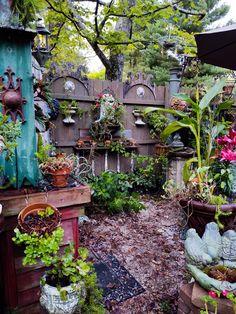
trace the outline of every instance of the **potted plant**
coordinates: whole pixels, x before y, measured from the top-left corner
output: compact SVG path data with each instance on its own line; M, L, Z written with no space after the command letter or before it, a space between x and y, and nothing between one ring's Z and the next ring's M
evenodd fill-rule
M111 94L105 93L103 94L99 94L95 100L95 104L92 107L93 119L95 120L91 123L90 130L90 134L94 140L101 141L107 140L112 138L112 134L118 130L119 128L123 127L122 121L122 117L124 110L124 105L118 102L118 100Z
M156 139L158 143L155 146L155 154L159 156L162 155L167 155L169 151L169 146L167 145L167 141L161 138L161 135L163 131L167 126L169 122L169 120L165 115L158 111L154 111L148 112L145 111L144 119L148 125L149 126L150 134L151 138Z
M65 314L63 313L73 314L80 306L82 313L104 313L103 307L100 303L101 297L101 291L97 288L96 275L93 270L92 264L86 261L88 252L85 248L80 248L76 255L72 244L64 248L64 253L59 253L60 247L63 243L64 230L59 226L49 233L39 234L35 232L30 234L22 231L18 228L15 229L15 236L12 240L18 245L24 245L24 251L25 255L23 259L23 265L35 265L40 261L44 266L49 267L47 271L41 280L41 290L40 303L49 313ZM45 212L44 219L49 218Z
M194 102L189 96L181 94L175 96L186 102L189 107L189 111L185 112L180 110L156 108L157 109L149 108L145 112L151 112L157 110L167 112L179 118L171 122L164 130L162 134L162 138L167 139L169 135L181 129L186 128L193 134L195 140L196 156L186 161L183 171L183 178L188 188L189 196L188 198L185 190L185 198L180 201L187 215L189 226L195 228L199 234L203 233L205 224L220 216L231 211L236 212L236 204L227 204L225 197L215 194L215 189L214 182L210 176L211 166L213 162L212 155L214 151L214 145L216 138L226 130L228 125L224 120L219 121L219 115L221 111L230 108L233 102L229 100L215 105L210 102L221 92L225 84L224 79L213 86L200 101L198 93ZM226 224L229 217L228 216L223 218ZM195 165L194 170L190 170L193 164Z
M68 178L74 166L74 161L70 157L63 155L59 156L61 157L48 157L46 161L42 162L39 166L42 171L44 174L48 174L52 176L52 185L56 187L66 187L68 184Z
M77 115L81 119L85 111L81 108L80 107L78 102L74 100L70 101L65 100L60 102L60 111L65 117L62 121L66 124L74 124L76 120L72 119L72 115Z

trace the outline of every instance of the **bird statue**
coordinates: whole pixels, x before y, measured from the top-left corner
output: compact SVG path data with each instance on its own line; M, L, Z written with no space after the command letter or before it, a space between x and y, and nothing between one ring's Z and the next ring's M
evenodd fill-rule
M185 252L187 264L191 264L199 267L200 269L207 265L212 263L213 261L212 257L208 254L207 247L207 246L204 241L200 238L195 229L192 228L187 231L187 237L185 241Z
M214 262L218 262L220 259L222 255L222 243L221 236L219 232L219 228L217 224L215 222L211 222L206 225L205 231L202 237L203 242L206 244L207 248L207 252L212 258Z

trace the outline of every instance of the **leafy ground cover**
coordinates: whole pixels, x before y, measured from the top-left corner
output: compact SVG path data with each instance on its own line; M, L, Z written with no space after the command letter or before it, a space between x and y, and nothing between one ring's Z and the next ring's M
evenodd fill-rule
M111 216L102 213L90 214L90 222L84 222L80 228L81 245L86 247L102 256L110 253L114 255L119 261L136 279L144 288L146 292L118 304L111 302L107 305L109 314L138 314L177 313L178 292L180 287L186 280L184 253L183 242L180 238L181 222L180 210L176 204L169 200L159 200L153 197L143 197L142 200L145 205L146 209L138 213L127 214L123 213Z

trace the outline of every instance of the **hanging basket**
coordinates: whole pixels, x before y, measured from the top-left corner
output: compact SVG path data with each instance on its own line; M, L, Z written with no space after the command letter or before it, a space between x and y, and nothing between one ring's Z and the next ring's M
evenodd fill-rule
M50 233L60 225L61 219L61 214L57 208L50 204L46 203L32 203L34 204L30 204L20 211L19 215L18 216L18 224L21 230L29 234L36 233L39 235L47 233ZM54 212L51 216L41 217L38 213L42 211L46 211L46 210L49 206Z

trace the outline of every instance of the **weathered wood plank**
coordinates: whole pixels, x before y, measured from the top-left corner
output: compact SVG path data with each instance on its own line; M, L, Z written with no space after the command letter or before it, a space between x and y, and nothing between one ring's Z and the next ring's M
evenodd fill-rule
M48 191L48 195L44 192L28 194L28 203L40 203L45 202L50 203L55 206L60 208L70 206L88 203L91 201L91 197L90 188L82 184L81 186L73 188L68 188L57 190ZM15 195L11 196L11 195L0 196L0 202L3 206L3 212L4 216L11 216L18 215L19 211L26 206L26 195L22 193L21 195Z

